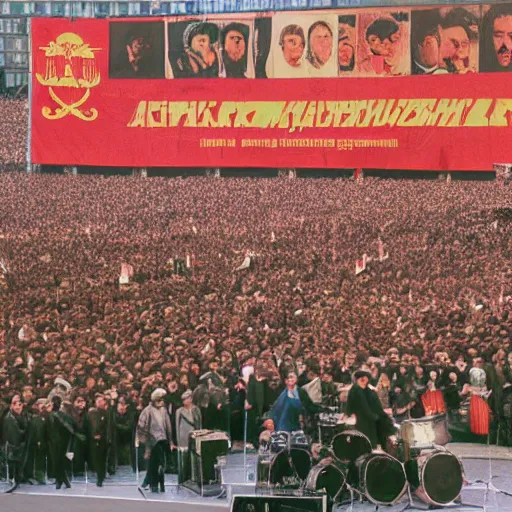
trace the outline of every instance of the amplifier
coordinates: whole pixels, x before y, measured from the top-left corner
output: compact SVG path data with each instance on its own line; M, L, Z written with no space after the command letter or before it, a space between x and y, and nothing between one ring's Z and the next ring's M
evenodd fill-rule
M252 495L248 496L238 495L234 495L232 501L231 512L327 512L327 496L308 496L274 495Z
M217 476L215 467L218 457L227 455L229 449L230 441L229 436L224 432L205 430L191 432L189 438L189 447L191 467L191 480L200 486L217 482Z

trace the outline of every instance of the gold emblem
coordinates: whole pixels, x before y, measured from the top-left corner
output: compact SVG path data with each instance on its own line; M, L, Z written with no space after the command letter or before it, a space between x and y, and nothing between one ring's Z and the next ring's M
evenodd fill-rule
M90 48L89 44L85 44L81 37L73 33L68 32L60 35L46 47L42 47L38 49L44 51L46 65L44 74L36 72L36 77L40 84L49 88L49 94L58 106L54 111L48 106L43 107L42 113L45 118L52 120L60 119L70 114L84 121L92 121L97 118L98 112L94 107L84 111L80 109L90 96L90 89L97 86L100 82L100 74L94 54L102 48ZM71 93L64 95L70 98L65 101L61 98L64 94L55 92L57 88L65 88Z

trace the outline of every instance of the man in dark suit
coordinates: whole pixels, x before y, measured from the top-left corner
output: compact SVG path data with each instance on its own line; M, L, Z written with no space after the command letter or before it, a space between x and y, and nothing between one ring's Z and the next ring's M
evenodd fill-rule
M89 410L87 420L87 429L89 445L89 454L93 469L97 474L97 486L102 488L106 470L108 445L110 442L108 415L107 409L108 405L105 397L102 393L97 393L95 403L96 407Z
M363 370L359 370L355 372L355 383L349 391L347 401L347 415L356 415L356 429L368 437L374 449L379 443L378 429L379 413L372 405L372 400L368 396L367 389L370 377L370 373Z

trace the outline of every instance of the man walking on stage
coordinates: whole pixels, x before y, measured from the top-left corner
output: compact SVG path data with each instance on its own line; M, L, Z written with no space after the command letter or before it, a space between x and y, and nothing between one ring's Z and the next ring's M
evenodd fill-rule
M165 492L165 478L166 454L174 448L172 444L172 430L170 418L164 406L164 397L167 393L163 388L158 388L151 394L151 404L146 407L142 412L138 421L137 432L139 440L145 444L146 448L146 452L143 457L149 461L147 473L145 481L151 488L151 492L158 492L160 486L160 492Z

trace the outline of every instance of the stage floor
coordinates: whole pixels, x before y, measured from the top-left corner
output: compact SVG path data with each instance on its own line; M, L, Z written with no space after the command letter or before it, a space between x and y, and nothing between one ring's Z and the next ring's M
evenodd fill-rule
M228 496L220 499L212 498L201 498L191 491L177 485L177 481L175 475L168 475L166 481L166 492L155 494L147 492L143 496L138 489L136 479L128 468L123 468L113 477L106 480L102 488L96 487L93 477L86 483L82 481L73 482L72 488L57 491L53 485L40 486L22 485L14 494L0 495L0 512L66 512L70 510L74 512L138 512L147 511L149 506L152 512L223 512L229 510L232 494L255 494L254 485L244 485L239 473L243 477L243 455L229 455L229 463L239 468L226 477L237 484L227 486ZM467 481L482 480L489 481L489 474L493 475L491 481L496 488L512 493L512 449L488 447L480 445L455 444L447 446L462 459ZM471 510L484 510L488 512L512 512L512 498L493 491L486 492L482 484L464 487L462 494L462 505L449 508L455 512L465 512ZM352 506L349 504L336 507L336 512L367 512L375 510L375 506L365 503L355 502ZM390 512L398 512L404 510L407 504L407 499L397 505L385 509ZM426 505L419 503L409 510L427 510ZM248 455L247 466L255 465L255 455ZM0 491L7 489L5 485L0 484ZM238 479L233 479L236 472Z

